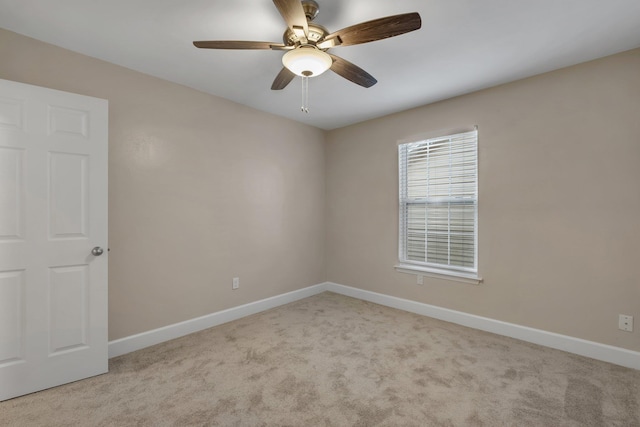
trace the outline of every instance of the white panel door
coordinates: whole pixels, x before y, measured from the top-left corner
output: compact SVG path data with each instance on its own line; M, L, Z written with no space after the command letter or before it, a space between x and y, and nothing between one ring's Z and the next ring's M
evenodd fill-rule
M106 372L108 368L107 331L107 166L108 146L107 101L4 80L0 80L0 401Z

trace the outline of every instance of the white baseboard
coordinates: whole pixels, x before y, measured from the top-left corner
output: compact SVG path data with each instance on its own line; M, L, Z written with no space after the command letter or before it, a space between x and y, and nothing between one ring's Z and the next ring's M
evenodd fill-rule
M323 285L325 290L394 308L489 332L564 351L634 369L640 369L640 352L633 351L617 347L532 328L457 311L360 289L328 282Z
M426 316L472 328L481 330L560 350L634 369L640 370L640 352L634 351L532 328L409 300L329 282L320 284L207 315L109 342L109 358L115 357L244 317L327 291Z
M189 320L108 342L108 348L109 358L111 358L125 354L180 337L215 326L235 320L311 296L321 293L325 291L325 284L320 284L268 298L217 312Z

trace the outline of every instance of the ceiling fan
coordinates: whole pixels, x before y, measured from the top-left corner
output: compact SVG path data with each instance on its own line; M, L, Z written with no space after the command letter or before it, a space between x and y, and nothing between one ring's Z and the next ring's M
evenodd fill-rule
M282 61L284 66L273 82L271 90L282 90L298 75L304 77L314 77L329 69L344 78L367 89L377 83L376 79L361 68L340 57L326 52L331 48L361 44L396 36L419 29L421 25L420 15L416 12L390 16L357 24L332 33L322 26L312 22L319 12L318 2L312 0L272 0L288 26L283 36L283 43L252 41L193 41L195 47L210 49L266 49L287 51L283 56Z

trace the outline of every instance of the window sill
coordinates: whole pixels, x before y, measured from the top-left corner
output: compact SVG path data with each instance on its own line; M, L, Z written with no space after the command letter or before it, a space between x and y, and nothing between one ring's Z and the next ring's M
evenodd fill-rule
M426 267L407 264L400 264L393 266L397 271L402 273L413 274L436 278L441 279L454 281L471 284L479 284L483 279L476 274L440 269Z

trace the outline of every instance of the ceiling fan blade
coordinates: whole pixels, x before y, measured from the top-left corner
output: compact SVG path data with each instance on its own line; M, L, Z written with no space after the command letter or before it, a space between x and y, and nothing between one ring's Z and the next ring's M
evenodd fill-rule
M421 17L417 12L413 12L376 19L345 28L328 35L323 42L317 44L318 48L325 49L340 45L345 46L360 44L400 35L421 28Z
M296 34L304 37L306 43L306 37L308 34L308 23L302 4L300 0L273 0L273 2L289 28Z
M330 69L334 72L346 79L363 87L368 88L376 84L377 80L364 70L352 63L340 57L330 54L331 58L333 59L333 63Z
M294 78L296 74L293 73L284 66L276 77L271 87L272 90L281 90L285 88Z
M291 49L292 47L279 43L255 41L194 41L193 45L199 48L214 49L261 49L282 50Z

